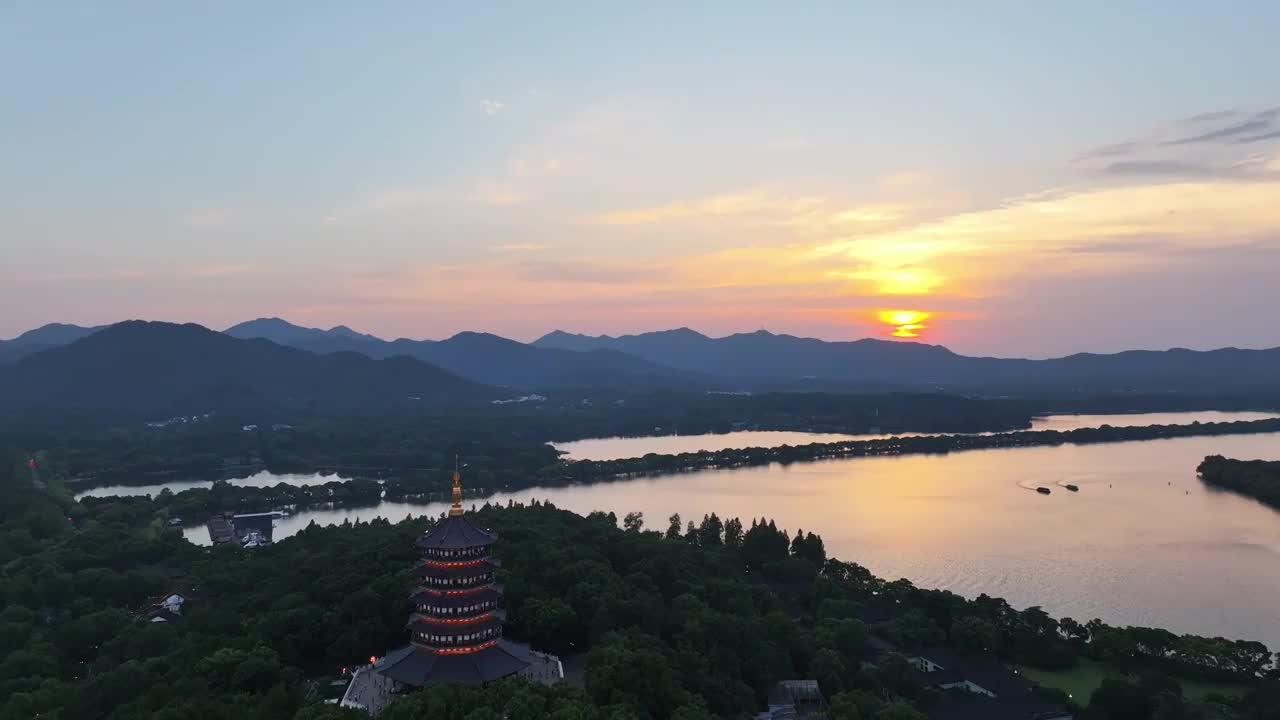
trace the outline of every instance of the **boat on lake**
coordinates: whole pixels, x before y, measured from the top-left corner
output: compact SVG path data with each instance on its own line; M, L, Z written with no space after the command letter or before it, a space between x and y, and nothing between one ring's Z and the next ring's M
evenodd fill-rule
M1051 490L1047 487L1040 486L1042 487L1036 487L1036 491L1041 494L1047 495L1051 493Z
M1066 484L1065 487L1068 490L1072 492L1079 492L1079 487L1074 484Z

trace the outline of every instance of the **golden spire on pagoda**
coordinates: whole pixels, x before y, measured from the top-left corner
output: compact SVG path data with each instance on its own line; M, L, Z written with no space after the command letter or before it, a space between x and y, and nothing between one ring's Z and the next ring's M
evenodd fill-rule
M449 516L460 516L465 514L461 505L462 499L462 491L460 483L460 475L457 466L457 462L455 457L455 470L453 474L452 501L452 505L449 511Z

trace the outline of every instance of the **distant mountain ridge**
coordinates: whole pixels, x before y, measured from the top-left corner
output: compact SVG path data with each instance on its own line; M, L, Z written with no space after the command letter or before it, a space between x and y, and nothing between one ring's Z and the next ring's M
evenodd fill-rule
M290 345L296 342L305 342L317 337L334 338L373 342L384 342L381 338L357 332L343 325L336 326L327 330L297 326L277 317L258 319L237 324L222 332L241 339L264 338L280 344Z
M340 325L327 330L298 326L278 318L263 318L228 327L224 335L241 339L260 339L317 354L354 353L375 359L410 357L479 384L531 389L582 388L720 390L728 389L840 391L931 390L991 394L1016 394L1024 392L1148 392L1171 393L1280 391L1280 349L1246 350L1232 348L1204 351L1179 349L1098 354L1084 353L1044 360L962 356L938 345L874 339L834 342L762 331L712 338L687 328L623 336L592 336L554 331L528 345L487 333L463 332L445 340L387 340ZM31 355L105 332L104 328L52 324L0 343L0 370Z
M262 340L241 340L200 326L126 320L72 342L28 357L0 370L0 395L6 399L6 408L64 409L164 416L214 409L263 409L275 407L323 407L333 409L383 409L396 405L432 405L483 401L503 396L501 391L462 379L440 368L403 356L378 361L357 353L316 354Z
M400 339L388 341L340 326L327 330L299 327L277 317L242 323L227 329L227 334L244 339L259 338L317 353L355 352L376 358L408 356L433 364L474 381L493 385L535 388L574 386L661 386L687 384L696 381L690 374L664 367L635 356L608 349L583 352L537 347L487 333L463 332L441 341Z
M16 362L22 358L41 351L73 342L101 330L105 326L85 327L69 324L51 323L26 332L8 341L0 341L0 365Z
M1260 350L1223 349L1206 351L1179 349L1160 351L1129 351L1107 355L1083 353L1060 358L1040 360L961 356L942 346L873 339L833 342L760 331L712 338L684 327L674 330L622 336L591 336L555 331L536 340L532 345L582 351L614 349L674 368L732 378L802 380L858 386L881 385L908 388L930 387L947 389L1013 392L1027 390L1149 391L1244 390L1261 387L1280 389L1280 348Z

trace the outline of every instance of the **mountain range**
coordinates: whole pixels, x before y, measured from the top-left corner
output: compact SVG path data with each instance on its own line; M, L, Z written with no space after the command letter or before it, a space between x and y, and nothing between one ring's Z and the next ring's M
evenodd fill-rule
M686 328L618 337L579 335L555 331L533 342L536 347L592 351L612 348L671 368L740 379L806 380L863 387L884 386L1006 392L1049 390L1182 392L1280 389L1280 348L1253 350L1227 348L1208 351L1173 349L1162 351L1128 351L1112 354L1083 353L1059 358L1040 360L962 356L942 346L868 339L845 342L830 342L762 331L712 338Z
M0 393L7 409L59 409L161 417L210 409L315 408L346 410L404 405L436 405L499 398L500 391L462 378L435 366L404 356L377 360L353 351L321 355L263 340L243 340L199 326L127 320L89 334L72 342L31 354L0 370Z
M340 326L325 330L297 326L276 317L242 323L227 329L226 334L243 339L259 338L316 353L350 351L376 358L407 356L435 365L479 383L530 389L542 389L567 386L582 387L618 386L641 387L667 386L693 383L692 374L664 367L644 359L612 349L596 349L583 352L534 346L486 333L463 332L441 341L400 339L388 341Z
M720 390L940 390L963 393L1006 394L1037 392L1275 393L1280 390L1280 349L1131 351L1105 355L1081 354L1046 360L968 357L936 345L868 339L838 343L761 331L713 338L687 328L615 337L552 332L528 345L487 333L463 332L445 340L387 340L340 326L326 330L298 326L274 317L237 324L221 334L198 326L130 321L100 329L51 324L0 344L0 387L10 399L100 399L130 404L126 389L140 386L110 381L112 374L164 387L156 396L176 403L184 392L229 398L242 391L275 401L354 403L363 388L370 402L415 395L417 386L430 398L493 397L519 390L573 388Z

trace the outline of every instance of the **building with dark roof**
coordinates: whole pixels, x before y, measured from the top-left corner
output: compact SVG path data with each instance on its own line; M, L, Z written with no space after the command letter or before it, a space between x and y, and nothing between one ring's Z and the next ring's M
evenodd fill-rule
M909 659L924 684L944 691L928 712L929 720L1073 720L1071 711L1051 702L1037 693L1033 683L990 657L966 655L949 648L932 648L911 655Z
M459 475L455 471L452 506L447 516L414 542L421 555L416 571L419 584L411 594L414 610L408 622L411 644L387 655L378 665L377 672L400 686L417 687L436 682L488 683L523 671L534 661L528 647L502 638L505 617L502 588L494 582L497 563L490 555L498 535L476 527L464 516Z
M182 594L174 592L159 596L153 600L139 612L138 616L148 622L157 623L173 623L181 619L182 606L187 602L187 598Z
M786 680L774 684L768 691L768 709L756 716L756 720L800 720L826 718L826 703L816 680Z
M229 512L217 513L209 518L207 525L211 541L215 546L237 541L245 546L259 547L272 541L274 521L284 514L279 511L261 513L237 514Z
M232 542L236 539L235 532L231 522L229 513L219 513L210 517L207 522L207 526L211 541L215 545L219 545Z

